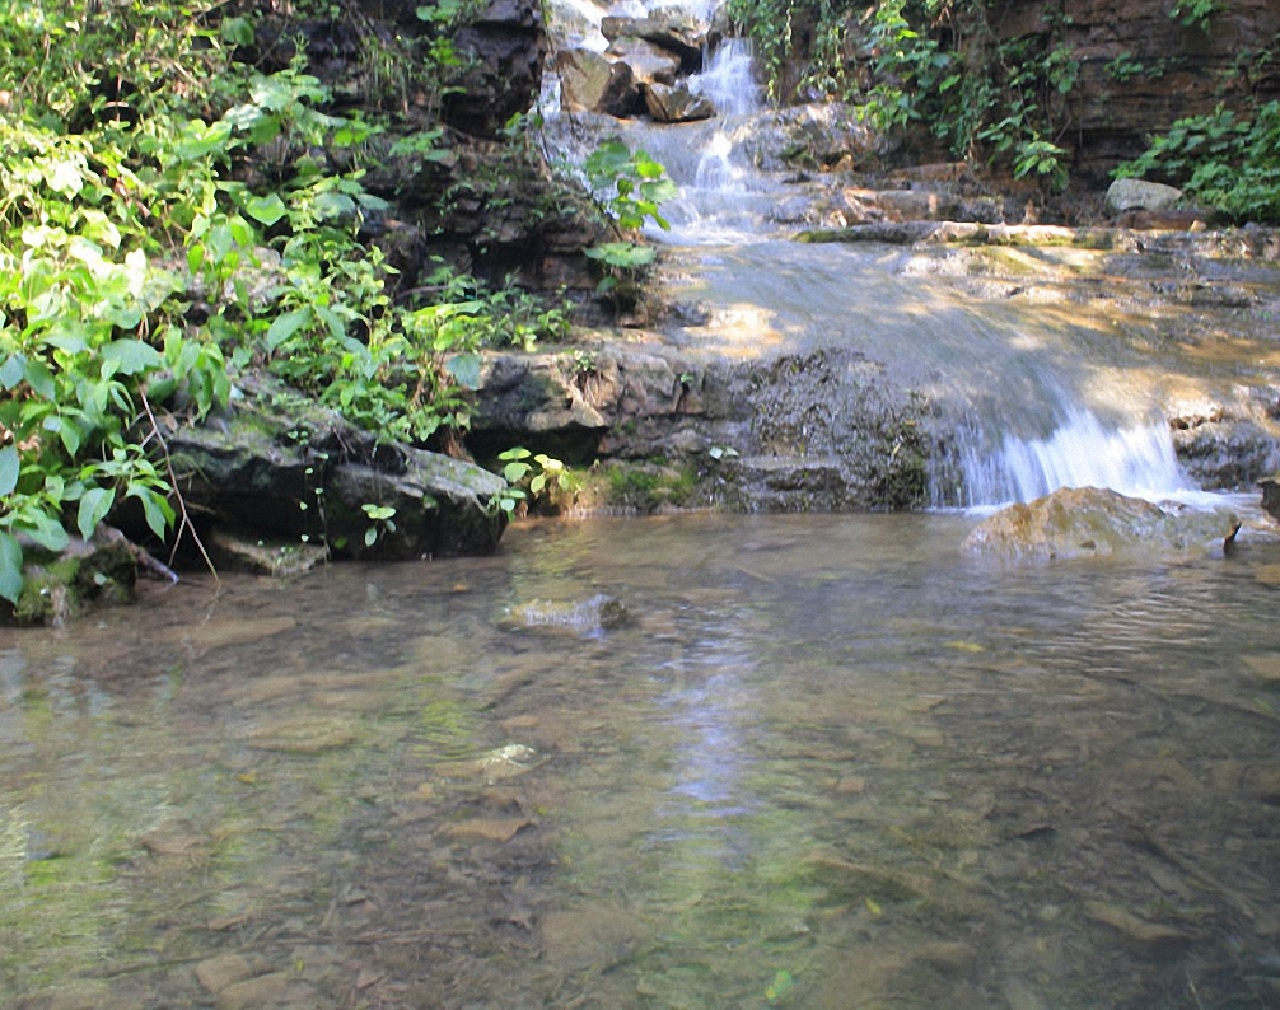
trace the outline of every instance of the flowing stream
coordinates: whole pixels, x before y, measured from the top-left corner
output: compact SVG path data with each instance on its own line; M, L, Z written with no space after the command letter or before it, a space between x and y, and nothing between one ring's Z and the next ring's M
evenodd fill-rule
M98 612L61 630L0 631L0 1005L28 1010L234 1008L735 1008L1042 1010L1255 1008L1280 1005L1280 628L1280 544L1256 537L1227 558L1193 554L1006 569L961 553L973 516L947 513L849 516L685 516L515 525L494 558L329 568L292 583L231 575L148 589L139 607ZM739 358L834 344L864 350L904 383L963 407L975 419L965 458L969 504L1029 497L1062 483L1101 483L1142 494L1188 493L1156 411L1164 374L1104 311L965 296L940 253L793 244L768 223L783 183L754 172L741 150L753 118L747 107L696 127L630 127L685 187L673 217L673 291L709 307L709 322L672 333L671 340ZM745 50L727 45L697 87L742 98ZM602 594L622 602L629 619L598 627Z
M1248 544L1231 560L1191 557L1003 570L960 554L970 517L939 515L709 516L517 525L497 558L381 566L339 565L291 585L232 575L155 590L143 608L106 611L61 631L0 632L0 1002L14 1008L336 1007L1034 1008L1266 1007L1280 1000L1280 628L1271 617L1280 589L1280 545ZM535 601L582 601L600 592L624 601L631 622L608 630L511 621L506 609Z
M690 79L690 89L711 98L721 114L705 122L672 126L639 120L608 125L664 164L681 192L662 209L672 228L650 234L668 246L672 272L681 278L668 295L711 311L710 323L672 335L675 342L727 354L760 356L820 347L854 349L887 366L890 384L922 391L954 419L962 481L958 499L939 493L936 503L981 506L1029 500L1064 486L1101 486L1153 500L1200 498L1176 460L1165 411L1168 361L1152 355L1149 343L1125 343L1125 311L1093 308L1075 292L1045 304L1010 283L984 292L957 288L957 276L977 266L956 253L924 254L887 247L808 246L790 240L779 214L799 192L794 173L763 172L754 167L760 131L773 128L753 76L749 45L730 38L709 55L704 72ZM1079 250L1043 250L1009 258L1013 276L1038 268L1064 277L1142 272L1142 265ZM1149 325L1140 308L1128 311L1137 327Z

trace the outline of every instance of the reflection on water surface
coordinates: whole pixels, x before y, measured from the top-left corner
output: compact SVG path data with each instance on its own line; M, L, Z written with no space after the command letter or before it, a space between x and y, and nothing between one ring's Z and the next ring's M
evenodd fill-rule
M1188 558L1003 570L958 554L970 519L938 516L684 517L513 528L499 558L383 567L339 566L290 586L234 576L216 594L197 578L135 608L99 614L64 632L0 633L0 1004L23 1007L1009 1007L1256 1007L1280 1005L1280 816L1278 547L1253 543L1232 559ZM503 609L519 603L584 601L602 592L624 601L632 623L596 636L512 626Z

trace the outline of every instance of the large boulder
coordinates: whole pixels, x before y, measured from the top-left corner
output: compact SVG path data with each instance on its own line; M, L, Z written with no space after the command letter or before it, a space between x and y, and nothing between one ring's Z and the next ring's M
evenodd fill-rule
M274 385L245 380L241 395L223 414L197 426L162 418L161 427L187 508L206 527L223 527L281 540L331 544L337 555L397 559L489 553L495 549L505 524L496 500L506 485L503 479L470 463L396 443L379 442L373 434L354 428L337 414ZM389 522L370 517L365 505L394 509Z
M1106 195L1106 204L1111 211L1118 213L1135 210L1157 212L1165 210L1183 196L1182 191L1172 186L1130 178L1115 180L1110 186Z
M674 123L696 121L712 118L715 114L715 109L711 101L703 96L693 94L685 84L670 86L654 83L645 87L645 103L651 117L657 122Z
M888 135L877 131L859 118L854 107L842 102L809 104L771 111L755 119L752 130L743 140L743 150L759 168L770 171L793 167L830 168L843 163L859 166L875 163L893 152L895 140Z
M714 45L719 36L710 32L707 25L688 14L676 9L652 11L644 18L612 16L603 17L600 31L611 44L624 37L640 38L679 57L686 73L701 70L703 49Z
M634 79L638 84L647 85L654 83L672 85L681 71L681 61L679 57L645 40L629 36L624 36L615 40L605 52L606 59L627 65Z
M642 105L640 93L631 68L627 62L613 61L599 53L584 49L566 49L556 53L556 67L561 83L561 109L567 112L598 112L620 117L639 112Z
M1062 489L1027 504L1015 504L991 516L970 532L963 545L966 550L1013 560L1042 561L1104 556L1121 552L1182 550L1214 544L1230 544L1241 524L1235 515L1223 509L1209 512L1188 509L1168 510L1145 500L1124 496L1107 489L1087 487Z

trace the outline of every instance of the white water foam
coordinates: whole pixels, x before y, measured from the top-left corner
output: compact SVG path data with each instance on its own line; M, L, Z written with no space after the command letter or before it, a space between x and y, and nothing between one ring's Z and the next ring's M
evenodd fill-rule
M689 90L710 99L719 116L737 116L748 115L761 109L760 89L755 80L751 42L747 39L731 38L722 41L713 52L704 53L702 72L689 78Z
M965 450L962 461L965 505L982 509L1032 500L1062 488L1097 486L1151 501L1178 500L1192 505L1202 496L1179 465L1167 424L1155 423L1108 429L1091 413L1078 407L1067 408L1065 422L1047 438L1018 438L1006 434L1000 451L985 455L974 449Z

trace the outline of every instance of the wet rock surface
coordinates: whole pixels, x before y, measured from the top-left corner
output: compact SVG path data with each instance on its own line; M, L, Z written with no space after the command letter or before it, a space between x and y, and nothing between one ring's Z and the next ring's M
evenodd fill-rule
M8 624L62 626L91 607L132 603L139 573L156 574L165 579L175 578L174 574L143 550L124 538L117 529L103 525L89 541L74 536L63 549L55 552L25 538L20 539L24 552L24 586L16 605L0 599L0 626Z
M379 443L375 436L355 429L334 413L293 393L249 380L223 416L212 416L201 427L167 421L165 435L181 493L206 527L218 524L292 542L342 544L337 553L388 559L489 552L495 548L505 522L491 502L506 484L500 478L469 463L406 446ZM394 509L394 529L376 527L363 507L370 503ZM365 535L372 525L378 536L368 543Z
M1184 509L1170 512L1142 499L1130 498L1099 488L1066 488L1029 503L1012 505L983 521L966 539L963 547L971 552L1013 560L1046 561L1108 556L1124 552L1154 552L1199 549L1232 541L1241 525L1238 517L1226 511L1204 512Z

